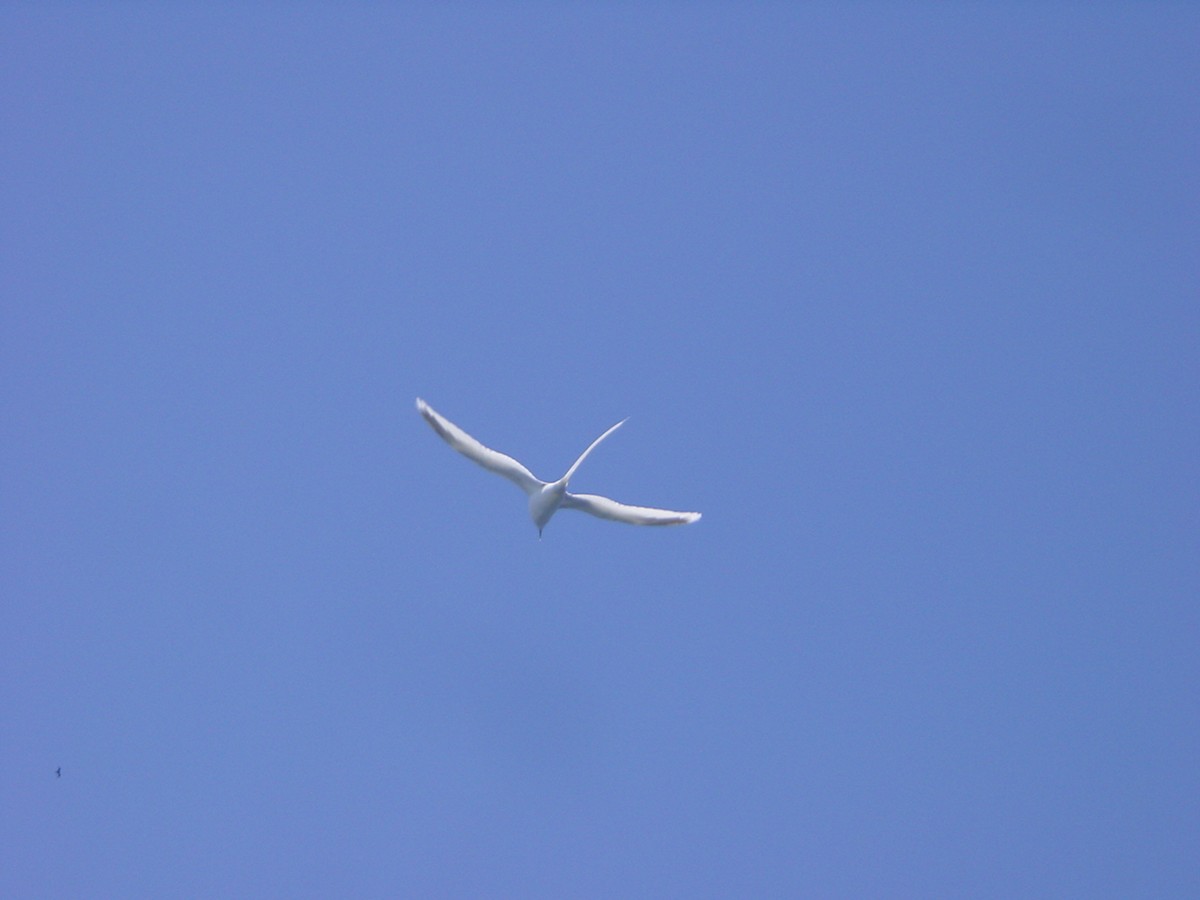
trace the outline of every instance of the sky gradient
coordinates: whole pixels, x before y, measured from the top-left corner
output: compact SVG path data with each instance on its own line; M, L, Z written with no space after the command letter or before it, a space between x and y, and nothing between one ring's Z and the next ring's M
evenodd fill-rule
M360 4L6 4L0 8L0 700L0 896L1193 897L1200 892L1200 14L1186 4ZM604 428L630 417L580 468L571 489L705 515L687 528L636 529L562 510L539 541L518 489L453 453L415 413L417 395L479 439L555 479Z

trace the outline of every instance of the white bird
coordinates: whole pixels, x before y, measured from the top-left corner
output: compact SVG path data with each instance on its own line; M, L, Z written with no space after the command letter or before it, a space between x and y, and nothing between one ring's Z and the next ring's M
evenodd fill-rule
M559 508L580 510L601 518L637 525L666 525L689 524L701 518L698 512L681 512L622 504L605 497L587 494L574 494L567 491L568 482L592 450L626 421L622 420L607 430L587 448L559 480L547 483L537 478L524 466L513 458L487 447L442 416L420 398L416 400L416 408L434 430L453 448L481 466L512 481L528 495L530 515L541 536L542 530Z

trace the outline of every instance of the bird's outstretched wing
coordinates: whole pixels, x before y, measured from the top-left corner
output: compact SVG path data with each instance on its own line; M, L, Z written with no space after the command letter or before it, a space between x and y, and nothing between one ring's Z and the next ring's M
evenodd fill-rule
M562 508L580 510L597 517L635 525L655 525L659 526L695 523L702 515L696 512L682 512L660 509L626 505L602 496L566 492L562 502Z
M518 485L527 494L531 494L545 485L515 459L487 447L435 411L419 397L416 401L417 409L434 430L453 448L481 466L504 477Z

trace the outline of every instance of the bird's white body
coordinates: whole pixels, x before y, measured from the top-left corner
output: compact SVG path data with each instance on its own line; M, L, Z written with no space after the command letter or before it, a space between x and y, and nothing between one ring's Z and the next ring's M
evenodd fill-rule
M514 482L528 495L530 516L540 533L559 508L580 510L601 518L637 525L671 525L692 523L701 518L701 514L625 505L601 496L570 493L567 489L569 481L584 460L597 445L623 424L625 419L611 427L592 443L574 463L563 477L553 482L541 481L515 459L485 446L435 411L419 397L416 401L417 409L434 430L453 448L481 466Z
M529 495L529 510L530 516L539 530L539 534L554 514L561 506L566 493L565 484L555 482L545 485L540 489Z

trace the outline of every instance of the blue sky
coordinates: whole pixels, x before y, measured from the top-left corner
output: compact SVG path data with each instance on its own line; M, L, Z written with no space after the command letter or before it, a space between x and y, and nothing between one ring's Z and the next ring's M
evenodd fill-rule
M5 5L0 11L0 425L1 894L8 896L1196 896L1200 891L1200 368L1200 176L1200 15L1184 4L601 4ZM556 477L609 424L631 417L580 469L572 488L705 515L689 528L639 530L563 511L538 540L519 491L449 451L413 410L415 396L543 477Z

